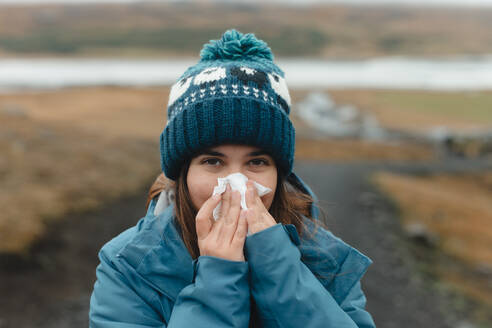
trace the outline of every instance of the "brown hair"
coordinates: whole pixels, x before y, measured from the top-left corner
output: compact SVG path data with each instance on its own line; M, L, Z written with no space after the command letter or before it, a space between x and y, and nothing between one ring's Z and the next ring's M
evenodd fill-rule
M146 205L147 209L152 199L164 190L169 190L174 189L175 199L175 219L178 225L182 239L192 258L195 259L200 255L199 251L194 218L196 217L197 211L194 207L187 186L187 175L190 163L189 159L182 167L178 178L174 181L170 180L162 173L157 177L149 190ZM285 224L294 224L300 237L306 233L305 225L303 222L303 216L315 223L315 227L321 226L325 227L321 220L317 220L311 217L311 207L314 201L311 196L301 191L288 182L283 174L279 171L275 195L269 211L272 216L280 223ZM315 235L316 229L312 233L310 230L310 235Z

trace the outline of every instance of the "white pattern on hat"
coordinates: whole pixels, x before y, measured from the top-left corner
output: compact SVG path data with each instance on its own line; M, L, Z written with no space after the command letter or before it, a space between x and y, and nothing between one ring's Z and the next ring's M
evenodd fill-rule
M194 83L195 85L199 85L207 82L211 82L226 78L226 71L225 67L211 67L205 69L198 74L194 77Z
M268 77L270 81L270 83L275 92L284 99L289 106L291 106L291 100L290 96L285 79L278 75L273 73L268 73Z
M168 108L170 106L180 97L187 91L191 83L192 78L191 77L187 77L180 80L173 85L170 92L168 104Z
M241 68L240 66L240 70L249 75L254 75L257 71L254 69L247 67L242 66Z

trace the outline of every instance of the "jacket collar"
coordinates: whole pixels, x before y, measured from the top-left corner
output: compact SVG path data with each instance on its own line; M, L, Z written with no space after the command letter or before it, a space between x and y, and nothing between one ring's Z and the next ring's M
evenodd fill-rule
M137 227L138 231L120 253L120 257L126 260L131 267L151 285L174 302L179 292L193 281L194 269L197 260L192 259L179 233L179 227L174 219L174 207L172 203L159 213L154 213L157 201L152 199L145 217ZM337 302L341 303L351 288L362 276L372 262L369 258L328 231L320 227L315 231L315 225L306 217L305 222L308 229L315 232L314 238L305 237L301 240L294 225L290 224L283 225L293 243L300 249L302 260L306 265L318 278L323 285L334 297ZM317 197L307 185L293 172L289 176L289 181L304 192L308 193L317 202ZM319 209L315 204L311 208L312 218L318 219Z
M190 284L193 279L195 261L191 257L183 241L179 232L177 223L174 222L174 207L172 203L157 216L153 215L156 204L156 200L153 199L148 208L146 215L137 226L138 231L120 252L120 258L122 258L148 283L163 294L167 296L174 302L181 289Z

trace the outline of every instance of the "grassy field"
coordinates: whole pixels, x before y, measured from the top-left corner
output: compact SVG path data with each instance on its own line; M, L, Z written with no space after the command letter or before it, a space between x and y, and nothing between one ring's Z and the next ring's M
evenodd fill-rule
M110 200L132 192L153 179L160 170L157 143L150 138L158 134L162 124L156 117L163 118L157 102L161 94L161 90L132 90L96 89L0 96L0 124L2 128L0 142L0 204L3 210L0 216L0 252L22 253L27 251L30 244L43 234L47 223L64 217L70 211L81 211L95 208Z
M429 146L404 142L398 143L394 143L353 139L342 139L338 140L324 139L308 139L300 137L296 141L296 158L300 159L324 161L336 162L353 161L431 161L436 159L432 148Z
M244 32L252 32L266 41L278 56L300 56L354 58L391 55L434 56L460 54L481 54L492 53L492 34L486 32L492 28L492 9L450 8L409 8L393 6L385 7L359 7L338 5L306 7L283 7L268 5L260 7L249 5L216 5L204 2L200 4L169 3L165 4L69 5L2 6L0 13L0 55L7 56L122 56L136 57L141 56L199 56L198 46L211 39L217 39L228 28L234 27Z
M168 87L138 88L97 87L93 88L76 88L52 91L0 95L0 122L2 126L0 144L2 156L0 160L0 202L5 210L0 215L0 252L25 252L30 243L43 233L45 223L63 217L69 210L83 210L93 208L113 198L121 196L152 180L160 172L159 161L158 138L165 124ZM293 107L292 118L297 131L296 158L325 161L350 161L365 160L388 161L432 161L436 156L430 146L407 143L392 143L351 140L308 139L303 132L311 128L297 118ZM392 115L392 120L384 120L383 113L400 112L389 105L381 106L382 100L389 98L396 103L399 95L404 102L410 97L407 92L353 90L329 92L337 101L362 105L365 110L373 112L389 126L397 122L398 115ZM404 115L406 127L419 127L423 126L422 112L408 106ZM434 104L447 104L446 94L413 93L413 98L434 99ZM490 102L490 93L484 92L473 96L477 104ZM306 91L292 91L292 97L294 104L306 96ZM442 115L439 122L445 125L456 121L453 116ZM436 114L429 114L429 121L425 124L432 124ZM476 112L486 111L482 106ZM444 112L436 109L434 113ZM415 104L423 101L414 100Z
M337 103L352 104L365 111L369 112L376 117L382 126L391 129L414 132L425 132L434 127L443 126L460 131L470 131L475 129L484 130L492 128L492 91L472 92L474 91L450 92L424 91L394 90L336 90L329 92Z
M0 151L3 155L0 159L0 203L4 209L0 216L0 252L25 252L33 240L42 235L46 223L61 218L71 210L84 210L96 207L111 199L133 191L139 186L149 183L160 171L158 139L165 123L168 87L156 88L102 88L77 88L52 91L0 95L0 122L1 126ZM376 160L428 160L433 158L432 149L423 145L366 142L357 140L345 140L336 142L331 140L310 140L302 137L302 130L310 128L292 116L298 132L296 158L328 161ZM303 97L302 93L292 92L294 102Z
M372 181L394 201L400 212L403 226L407 227L416 223L422 225L436 237L438 252L442 252L444 256L438 255L432 259L430 271L452 287L480 304L486 304L489 313L478 307L475 314L481 320L490 319L490 309L492 309L492 287L490 280L492 269L492 188L492 172L453 175L445 174L417 177L379 172L372 177ZM430 249L424 252L431 253ZM426 257L431 258L428 253Z

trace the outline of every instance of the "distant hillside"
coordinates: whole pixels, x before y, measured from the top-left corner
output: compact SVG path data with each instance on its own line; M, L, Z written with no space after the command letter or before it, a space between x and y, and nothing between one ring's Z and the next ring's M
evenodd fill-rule
M492 9L381 7L328 6L301 8L270 6L191 4L148 4L91 5L63 5L1 6L0 11L0 55L7 56L69 55L86 56L198 56L200 45L211 39L217 39L225 29L234 27L243 32L252 32L269 43L277 56L304 56L354 58L387 55L416 55L427 56L457 54L475 54L492 53Z

